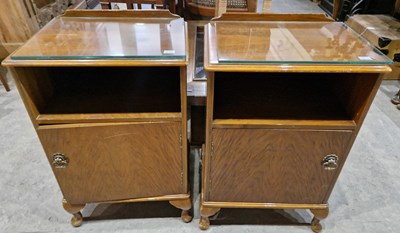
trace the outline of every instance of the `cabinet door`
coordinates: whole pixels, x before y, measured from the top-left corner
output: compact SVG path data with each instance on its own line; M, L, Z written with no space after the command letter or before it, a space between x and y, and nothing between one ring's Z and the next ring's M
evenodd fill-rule
M150 197L186 193L183 189L181 174L183 168L180 137L181 133L181 122L169 122L167 123L139 123L117 124L92 124L39 127L38 134L61 189L65 198L72 204ZM68 165L64 168L57 168L52 164L54 153L63 153L68 159Z
M339 157L339 165L345 161L345 153L353 131L328 131L306 130L281 130L259 129L214 129L212 133L212 148L210 161L209 192L208 201L275 203L322 204L325 197L328 193L329 188L333 183L337 174L336 170L325 170L322 165L322 161L326 155L335 154Z

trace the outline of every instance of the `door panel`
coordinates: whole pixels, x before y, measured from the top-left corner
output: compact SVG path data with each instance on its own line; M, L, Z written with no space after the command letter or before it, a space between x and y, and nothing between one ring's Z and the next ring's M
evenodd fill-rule
M212 147L210 167L209 195L208 201L245 202L272 203L292 203L321 204L328 192L329 186L333 184L336 174L336 170L325 170L322 165L323 158L329 154L336 154L339 158L339 165L344 162L347 147L353 131L282 130L256 129L213 129L212 136Z
M69 162L67 168L56 168L52 167L65 198L72 204L157 196L185 193L181 181L182 160L180 139L181 129L181 122L161 123L98 124L63 125L39 127L38 134L50 162L52 163L54 153L64 153L68 158Z

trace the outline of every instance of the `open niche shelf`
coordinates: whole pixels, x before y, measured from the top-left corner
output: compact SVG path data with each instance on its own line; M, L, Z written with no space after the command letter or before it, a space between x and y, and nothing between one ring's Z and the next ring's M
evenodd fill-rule
M36 107L40 114L86 114L109 113L142 113L173 112L177 113L181 111L179 67L61 67L52 67L48 68L34 67L17 68L23 86L30 94Z
M260 119L293 120L327 120L356 121L357 115L365 104L368 94L373 89L376 78L368 78L367 74L360 75L356 74L346 74L296 73L295 75L290 73L238 73L220 72L215 74L215 79L214 114L213 119Z

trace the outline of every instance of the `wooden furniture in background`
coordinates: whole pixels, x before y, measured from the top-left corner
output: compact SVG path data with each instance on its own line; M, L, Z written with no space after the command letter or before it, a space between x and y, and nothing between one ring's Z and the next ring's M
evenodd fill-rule
M186 73L187 60L185 24L183 19L166 11L67 11L65 15L54 20L27 43L3 62L11 72L64 196L63 205L66 210L73 215L71 222L75 227L82 224L81 209L88 203L102 203L150 201L169 201L173 206L182 209L182 221L189 222L192 218L189 212L191 205L188 180L187 135Z
M39 28L35 15L32 3L30 0L6 0L1 2L0 13L0 62L16 49L20 46L34 34ZM4 87L7 92L11 90L9 86L6 78L0 69L0 81Z
M31 0L5 0L1 2L0 13L0 58L4 58L7 56L26 41L36 32L40 29L39 28Z
M390 65L392 69L392 72L385 74L384 79L400 79L400 21L388 15L355 15L348 18L348 19L345 23L354 30L358 33L362 35L367 41L373 45L383 53L393 60L394 63Z
M0 72L0 80L2 84L7 92L10 91L10 88L4 75L3 76L1 69Z
M153 9L164 9L167 0L101 0L101 5L102 9L112 9L111 3L124 3L127 5L127 9L134 9L134 4L136 4L138 8L138 9L142 9L142 4L146 4L151 5L152 10ZM176 7L175 0L168 0L168 8L170 12L175 14L176 12Z
M257 8L257 0L221 0L223 1L215 0L186 0L186 7L191 14L197 15L205 17L212 17L219 16L223 13L227 12L256 12Z
M216 214L221 208L240 208L309 209L314 216L310 226L314 232L320 232L322 228L319 222L328 216L328 199L353 143L382 80L381 73L391 71L387 65L390 61L364 43L341 23L327 21L320 17L320 22L316 21L316 17L310 17L314 22L301 23L297 22L273 22L277 18L272 15L250 15L248 22L243 15L240 21L222 16L219 21L213 21L205 26L205 68L207 75L206 143L203 157L202 184L200 211L201 217L199 225L201 229L207 229L210 223L209 217ZM298 21L302 16L288 16L286 20L292 19ZM271 21L259 21L263 18ZM313 38L312 44L308 38Z

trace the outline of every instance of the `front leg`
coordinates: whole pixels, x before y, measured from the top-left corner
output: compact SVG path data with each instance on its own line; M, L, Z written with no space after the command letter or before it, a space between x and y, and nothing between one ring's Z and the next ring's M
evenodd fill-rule
M311 228L314 232L319 233L322 229L322 227L320 223L320 220L324 219L328 216L329 212L329 208L327 207L324 209L310 209L310 210L314 215L314 216L311 223Z
M221 210L218 208L206 207L201 204L200 207L200 212L201 216L199 224L199 228L202 230L206 230L208 229L210 224L209 217L214 215Z
M81 226L83 219L82 215L80 211L85 207L85 204L71 205L73 204L68 203L66 199L63 199L62 201L63 207L66 211L73 215L72 219L71 217L71 222L72 226L77 227Z
M181 219L186 223L191 222L192 218L193 218L189 211L192 207L192 204L191 199L189 196L187 199L175 200L169 201L169 203L175 207L180 209L182 210L181 215Z

